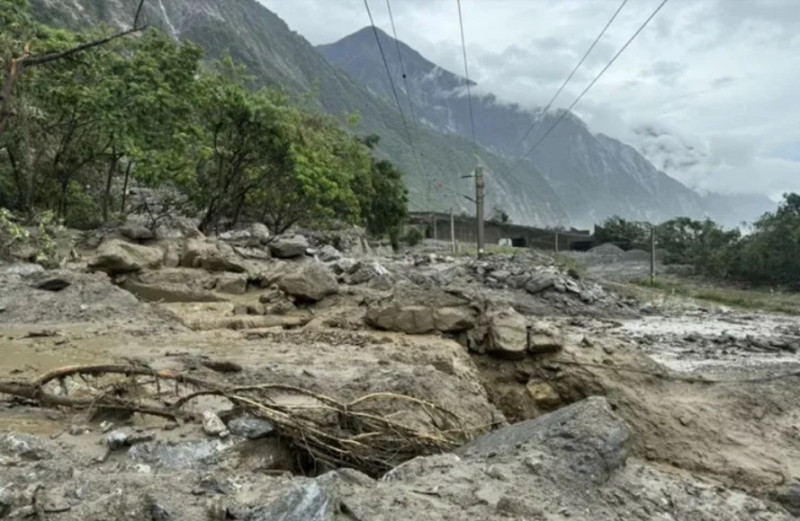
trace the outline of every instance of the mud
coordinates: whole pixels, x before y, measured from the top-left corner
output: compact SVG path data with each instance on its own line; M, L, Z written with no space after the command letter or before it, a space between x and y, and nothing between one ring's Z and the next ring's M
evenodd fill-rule
M102 273L86 273L84 261L46 275L69 283L36 287L41 274L7 266L0 275L0 380L24 380L64 365L124 362L195 375L236 385L279 383L350 401L371 393L393 393L436 403L458 415L477 437L493 429L523 433L521 441L470 456L463 452L413 459L376 481L349 469L314 468L276 436L251 441L239 436L211 437L203 432L199 414L212 410L229 424L238 414L222 401L201 400L193 405L197 418L179 424L141 416L93 418L80 411L44 408L7 395L0 407L0 518L95 519L568 519L790 519L800 470L800 320L796 317L726 310L667 309L621 296L600 280L575 278L544 254L495 255L480 261L438 253L430 245L399 256L364 248L365 241L347 239L359 247L325 263L338 278L338 293L317 303L303 302L268 286L313 258L284 261L248 259L245 293L234 295L203 287L203 302L156 302L141 300L123 289L125 281L158 279L145 273L115 280ZM369 308L386 305L469 309L479 317L488 310L511 306L539 330L551 331L560 350L511 360L466 349L468 333L417 335L371 329L363 320ZM170 271L170 291L195 290L191 269ZM413 417L398 403L381 412L423 426L431 418ZM135 442L121 450L109 450L108 435L119 431ZM331 238L323 233L311 242L320 249ZM299 505L320 507L302 517ZM507 425L538 418L543 421L516 427ZM179 239L164 248L179 252ZM198 281L210 275L196 269Z

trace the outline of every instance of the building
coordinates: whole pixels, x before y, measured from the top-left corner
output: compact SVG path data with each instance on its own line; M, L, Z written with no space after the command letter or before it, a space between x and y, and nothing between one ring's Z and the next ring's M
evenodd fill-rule
M484 240L486 245L506 245L523 248L527 247L548 250L556 250L556 243L558 251L571 250L586 251L594 246L594 239L590 231L573 229L565 230L558 230L491 221L484 221ZM422 229L426 238L451 241L451 214L430 212L411 212L409 219L411 224ZM476 243L477 237L476 220L474 216L455 215L452 220L456 243Z

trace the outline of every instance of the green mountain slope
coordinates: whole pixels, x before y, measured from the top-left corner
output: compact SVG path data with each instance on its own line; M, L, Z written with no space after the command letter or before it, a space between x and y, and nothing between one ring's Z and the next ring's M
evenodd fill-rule
M247 65L257 85L280 87L295 97L299 103L325 111L343 120L353 113L359 114L358 133L375 133L381 136L380 151L404 170L411 195L411 207L416 210L453 208L457 211L472 212L472 204L460 195L472 193L471 181L461 177L470 173L475 164L475 152L487 168L487 208L502 207L516 222L536 224L570 224L570 216L546 179L533 168L526 168L526 175L503 180L491 173L505 169L505 160L481 147L475 150L469 140L457 135L448 135L418 126L411 137L416 153L410 144L397 108L389 102L353 81L347 74L331 65L309 42L292 30L277 16L254 0L148 0L144 14L149 23L179 38L195 42L203 47L209 57L214 58L229 54ZM74 28L90 28L102 22L118 27L131 24L137 0L31 0L34 14L42 21L52 25Z

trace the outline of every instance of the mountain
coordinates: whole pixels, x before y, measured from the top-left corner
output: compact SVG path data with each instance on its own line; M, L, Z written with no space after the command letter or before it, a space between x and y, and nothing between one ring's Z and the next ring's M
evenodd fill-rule
M655 166L638 150L608 136L592 133L581 119L570 112L532 154L532 164L526 163L510 174L499 171L508 178L523 178L529 175L534 167L544 175L568 209L573 222L584 224L597 222L611 215L618 214L632 219L657 221L677 216L711 217L731 226L759 215L766 197L754 196L748 199L750 203L742 207L741 202L749 196L730 197L717 194L707 197L693 190ZM425 127L468 138L471 134L468 101L463 78L438 66L407 45L379 30L379 36L406 110L414 112ZM564 112L558 111L524 110L517 105L501 103L491 94L472 97L476 137L479 143L496 154L510 158L518 157L531 147ZM329 61L346 71L354 79L379 96L389 99L392 91L370 26L334 43L317 47ZM406 73L407 91L402 76L399 54ZM533 124L535 130L521 143L521 138Z
M192 41L203 47L210 58L217 58L229 53L237 60L247 65L256 86L280 87L311 110L323 110L346 122L351 114L358 114L359 123L355 129L359 134L374 133L381 137L380 152L402 168L411 193L411 208L418 210L446 210L452 207L457 213L474 212L474 205L461 195L472 193L471 179L461 179L475 168L475 153L490 171L500 171L508 167L508 160L482 147L474 151L471 140L454 133L444 134L431 127L421 128L413 134L411 147L400 116L395 105L356 82L342 70L332 65L304 38L290 29L283 20L254 0L147 0L144 15L148 23L178 38ZM487 175L487 209L501 205L516 223L558 224L571 222L569 214L543 175L529 166L529 174L522 178L505 178ZM55 26L85 30L102 22L117 27L125 27L131 24L138 0L31 0L33 11L40 21Z

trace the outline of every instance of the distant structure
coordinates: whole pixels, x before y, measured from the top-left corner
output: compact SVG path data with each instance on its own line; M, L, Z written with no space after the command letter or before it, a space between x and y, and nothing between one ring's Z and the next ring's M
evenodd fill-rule
M595 246L594 238L590 230L579 230L572 228L568 230L557 230L493 221L484 221L485 245L506 245L514 247L564 251L568 250L586 251ZM412 212L409 217L410 224L421 229L426 238L451 241L451 214L434 212ZM453 229L456 243L476 243L475 216L454 215L453 220Z

